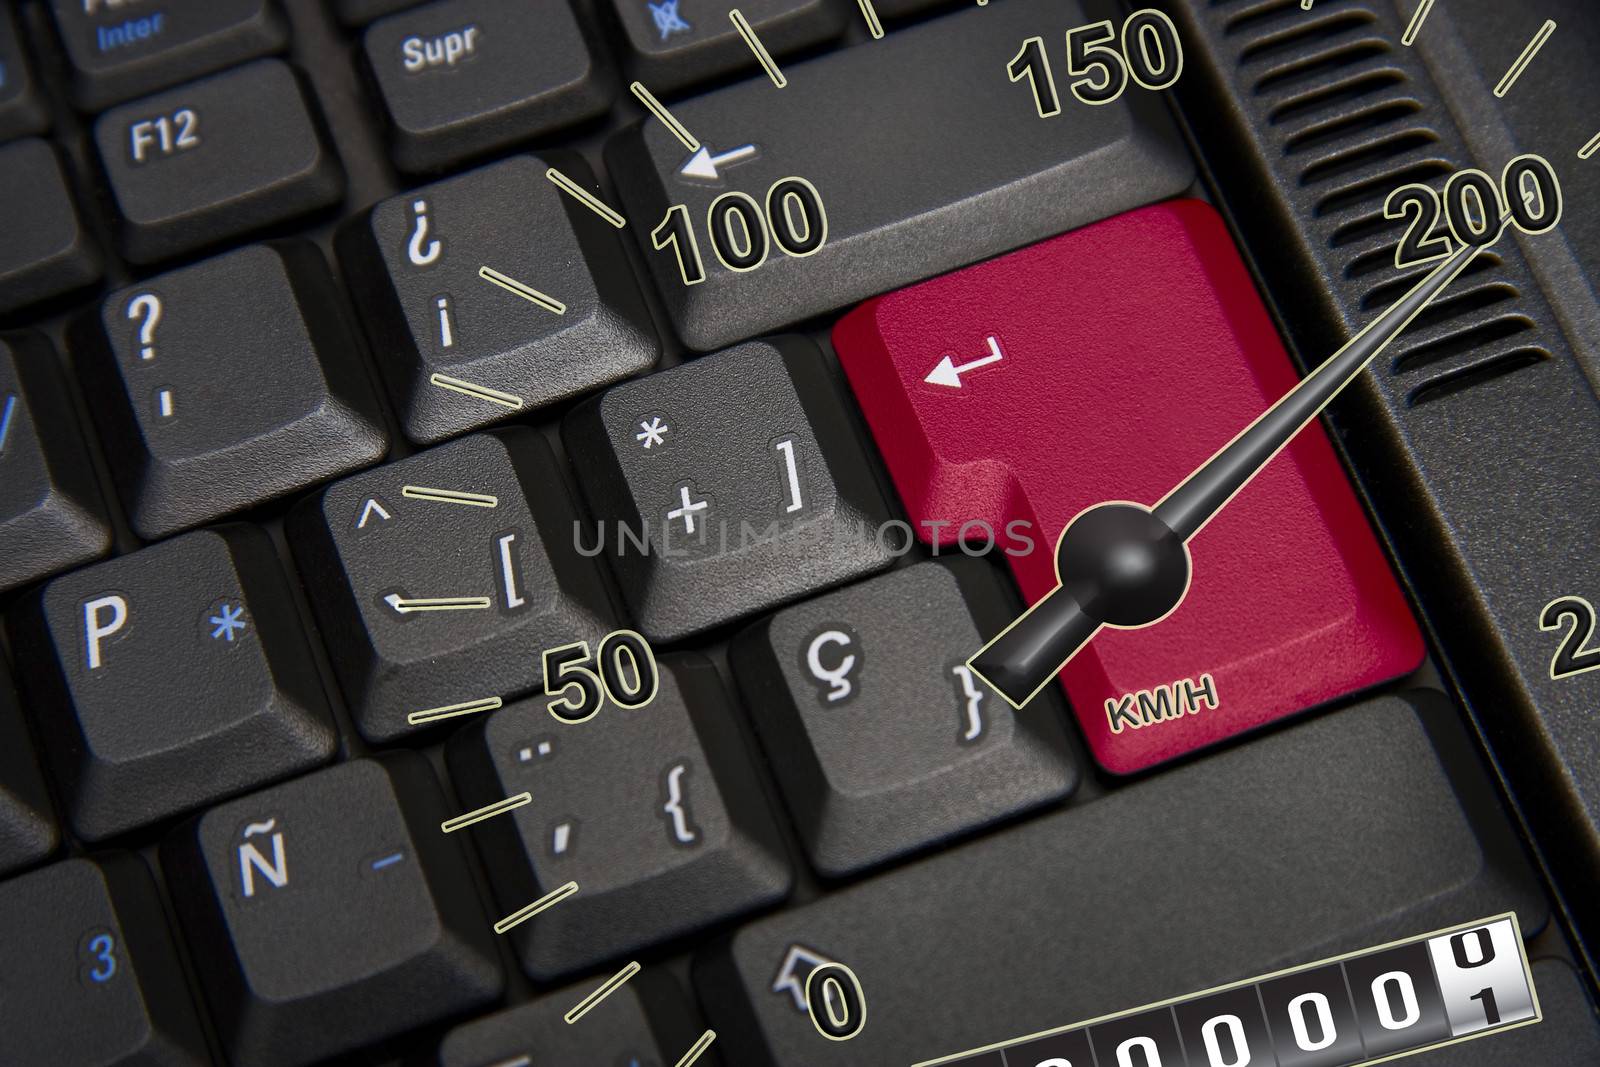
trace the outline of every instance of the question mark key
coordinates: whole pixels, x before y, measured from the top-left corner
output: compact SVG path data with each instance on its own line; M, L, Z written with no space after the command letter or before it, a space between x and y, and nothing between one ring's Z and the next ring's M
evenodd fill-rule
M152 278L107 296L97 321L76 338L90 404L135 531L153 540L296 491L379 460L388 450L374 394L353 354L359 348L338 304L335 284L319 250L307 241L289 241L251 246Z

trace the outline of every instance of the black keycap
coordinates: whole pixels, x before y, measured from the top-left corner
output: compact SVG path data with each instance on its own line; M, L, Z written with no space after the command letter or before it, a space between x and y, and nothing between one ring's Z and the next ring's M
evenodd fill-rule
M692 655L661 660L659 690L649 705L634 711L608 705L581 726L564 724L544 712L548 699L531 700L495 713L461 731L448 747L451 776L469 810L527 790L534 802L472 827L501 911L507 916L568 882L577 882L577 893L512 929L510 935L527 973L542 980L561 977L655 943L776 903L787 895L793 876L723 687L708 662Z
M26 139L0 147L0 203L6 204L7 236L0 244L0 311L7 311L90 284L101 277L101 257L82 224L67 187L66 177L51 147L40 139Z
M214 1018L233 1067L298 1067L487 1005L498 998L505 980L493 944L493 934L472 889L461 846L439 829L447 813L434 774L418 754L403 752L349 762L214 809L175 833L162 847L163 869Z
M310 242L293 241L248 247L114 292L103 303L97 321L83 322L79 361L131 525L144 538L155 539L310 486L380 460L389 443L368 375L360 363L354 330L321 254Z
M1573 1065L1600 1063L1600 1028L1592 1002L1570 966L1559 959L1533 960L1531 970L1542 1016L1541 1022L1421 1054L1408 1061L1416 1067L1527 1067L1534 1064Z
M696 0L610 0L609 15L619 24L626 46L625 61L630 79L638 79L654 92L662 93L735 71L762 76L758 62L728 16L728 8L698 4ZM736 5L769 53L777 57L839 36L847 21L845 7L822 0L748 0Z
M713 349L1186 190L1194 169L1158 94L1135 88L1114 103L1090 108L1068 98L1062 114L1042 120L1026 86L1006 83L1006 67L1030 33L1088 22L1077 0L1009 0L894 32L866 47L848 48L784 69L789 85L779 92L762 76L672 106L672 112L706 151L689 153L662 123L651 119L618 135L607 147L607 162L677 332L693 349ZM714 199L729 191L753 196L758 217L773 185L790 176L812 182L824 214L826 240L808 254L792 257L770 242L762 265L734 271L716 256L706 218ZM704 281L687 286L669 241L653 252L653 235L675 204L683 205L703 263ZM798 223L800 199L781 196L778 222L798 250L820 234Z
M332 0L340 22L347 26L359 26L383 15L391 14L417 4L418 0Z
M576 551L577 518L548 445L532 430L519 428L476 435L342 481L297 507L289 519L294 550L357 726L371 742L389 741L415 729L407 715L459 702L495 696L510 697L540 685L543 648L601 638L611 627L613 613L598 565ZM452 609L431 602L444 598L465 601Z
M954 7L960 0L944 0L874 0L873 7L882 20L895 19L928 13L936 9ZM1104 8L1094 12L1091 18L1101 16Z
M71 73L73 102L89 112L276 51L287 43L287 27L273 0L171 0L158 8L128 0L50 0Z
M734 1062L818 1066L925 1060L1512 910L1530 937L1547 921L1546 905L1453 706L1435 692L1371 700L1137 782L1099 798L864 882L811 905L748 925L700 967L696 980L725 1054ZM804 980L821 957L853 967L869 1007L867 1027L849 1042L825 1041L804 1010Z
M0 885L0 973L5 974L5 995L0 998L0 1061L17 1065L139 1065L143 1067L202 1067L211 1063L149 870L138 856L119 853L96 858L66 860Z
M0 589L10 588L97 557L109 549L111 537L100 492L64 380L46 340L32 333L0 337Z
M10 11L0 9L0 142L43 131L49 124L49 117L45 102L26 60L23 41Z
M340 254L408 437L429 444L617 380L654 365L660 348L616 230L546 180L547 162L531 157L518 157L384 201L345 228L339 239ZM485 280L478 272L486 265L565 304L559 315ZM575 154L554 154L548 159L575 181L594 189L593 177Z
M825 876L849 874L1067 796L1078 782L1080 768L1062 727L1067 708L1052 686L1018 712L966 667L965 659L1016 616L1018 608L1001 575L984 560L960 559L919 563L783 609L738 637L731 654L736 674L813 864Z
M597 522L583 531L581 550L609 559L638 625L652 638L673 640L888 566L893 536L883 536L888 510L847 413L841 391L814 345L802 337L786 337L743 345L612 389L568 415L562 434Z
M59 835L53 816L44 780L28 739L27 731L9 677L0 664L0 877L38 862L53 852L59 843Z
M139 264L156 261L337 203L344 194L345 175L294 72L280 60L263 60L110 110L95 123L95 142L112 191L119 222L119 239L126 257Z
M600 978L589 985L576 985L514 1008L457 1027L449 1033L440 1046L437 1067L531 1067L535 1064L591 1064L597 1067L661 1067L665 1061L633 983L614 991L570 1025L563 1019L602 983Z
M98 840L317 765L331 757L337 741L302 626L267 535L254 526L232 525L188 534L54 580L18 612L12 631L30 700L30 708L74 830L85 839Z
M441 0L376 22L364 34L364 52L389 120L393 158L405 171L435 169L469 156L537 136L605 113L611 94L567 0Z
M1357 468L1438 636L1443 659L1494 751L1534 836L1591 941L1600 932L1600 703L1600 644L1591 625L1600 596L1600 552L1593 502L1600 499L1600 409L1594 387L1595 337L1575 324L1592 315L1600 282L1600 214L1573 210L1553 235L1505 237L1480 257L1334 407ZM1454 42L1452 62L1436 76L1418 49L1397 45L1409 16L1397 7L1372 7L1372 23L1343 22L1331 5L1305 21L1286 8L1235 24L1222 8L1167 4L1185 43L1186 70L1174 93L1206 135L1233 204L1232 219L1260 266L1260 279L1303 353L1315 361L1335 351L1431 268L1395 269L1395 252L1408 223L1383 217L1384 198L1407 181L1444 182L1448 171L1476 166L1498 176L1515 153L1543 153L1556 167L1567 205L1600 196L1600 173L1573 155L1593 133L1584 103L1600 94L1600 65L1594 64L1594 6L1581 0L1552 0L1539 14L1578 32L1557 32L1503 100L1476 90L1462 97L1458 85L1496 84L1540 25L1522 25L1519 8L1487 0L1458 0L1431 13L1423 37ZM1236 105L1216 108L1214 91L1191 98L1189 90L1216 87L1235 94ZM1379 127L1361 120L1373 114L1389 117Z

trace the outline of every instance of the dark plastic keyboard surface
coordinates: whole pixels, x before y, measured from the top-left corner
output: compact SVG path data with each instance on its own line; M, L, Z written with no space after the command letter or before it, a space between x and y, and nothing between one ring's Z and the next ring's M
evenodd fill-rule
M182 0L16 0L0 8L0 1057L2 1067L910 1067L941 1059L991 1067L1349 1067L1392 1047L1348 1032L1357 991L1331 1033L1254 1043L1251 1063L1114 1018L1097 1037L1005 1048L1020 1037L1510 913L1540 1018L1502 1033L1492 988L1462 992L1491 1033L1402 1061L1445 1067L1580 1067L1599 1062L1600 814L1600 550L1593 532L1600 446L1600 118L1600 16L1587 0L1063 0ZM1407 221L1383 212L1392 191L1480 167L1492 185L1520 152L1548 158L1564 194L1555 228L1499 236L1304 431L1187 540L1179 603L1147 628L1110 617L1153 556L1137 543L1093 575L1057 558L1062 531L1103 500L1151 506L1438 265L1395 265ZM987 675L974 654L1058 587L1109 622L1024 700Z

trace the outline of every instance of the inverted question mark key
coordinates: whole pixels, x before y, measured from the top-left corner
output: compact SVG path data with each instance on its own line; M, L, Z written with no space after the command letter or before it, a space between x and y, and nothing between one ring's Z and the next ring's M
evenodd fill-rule
M152 540L297 490L377 460L388 450L375 399L353 354L357 349L321 253L307 242L287 242L252 246L162 275L108 295L96 322L84 322L78 339L90 401L134 529Z

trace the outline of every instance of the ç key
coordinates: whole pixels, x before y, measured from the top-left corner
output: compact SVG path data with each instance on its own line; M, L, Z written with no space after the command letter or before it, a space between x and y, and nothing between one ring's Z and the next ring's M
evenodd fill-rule
M906 506L925 541L989 541L1005 556L1030 604L1054 587L1053 550L1061 531L1077 513L1108 498L1151 504L1295 383L1294 371L1219 216L1202 202L1176 201L1133 211L991 261L872 300L847 316L834 331L835 347ZM1422 658L1420 635L1351 488L1320 427L1303 433L1189 543L1195 561L1189 594L1173 614L1149 630L1106 629L1060 673L1097 761L1114 773L1133 773L1409 672Z

